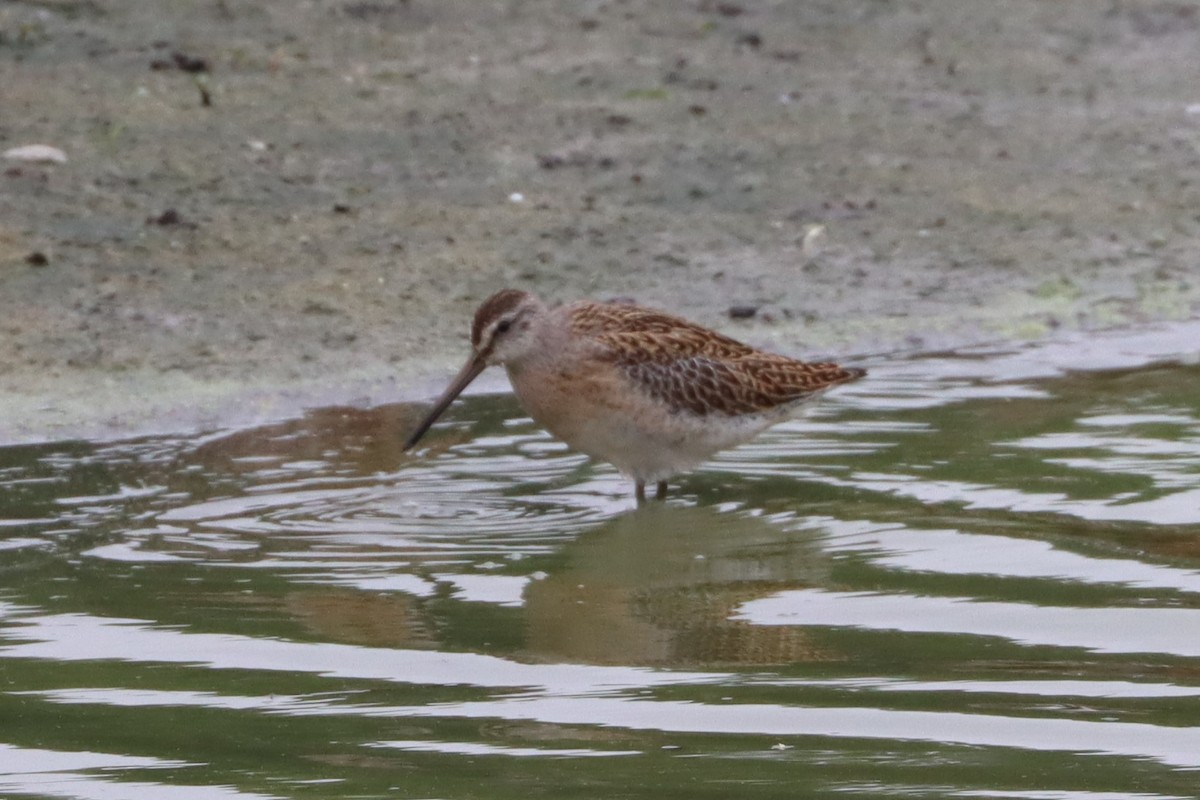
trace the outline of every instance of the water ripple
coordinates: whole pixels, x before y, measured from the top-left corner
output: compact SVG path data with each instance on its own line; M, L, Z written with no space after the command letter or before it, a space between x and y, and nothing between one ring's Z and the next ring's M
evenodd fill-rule
M1076 647L1099 653L1161 653L1189 657L1200 657L1200 637L1181 636L1180 631L1200 631L1200 609L1156 608L1075 608L983 601L965 597L925 597L892 593L842 592L813 589L788 590L742 604L733 617L756 625L821 626L1002 637L1024 645Z

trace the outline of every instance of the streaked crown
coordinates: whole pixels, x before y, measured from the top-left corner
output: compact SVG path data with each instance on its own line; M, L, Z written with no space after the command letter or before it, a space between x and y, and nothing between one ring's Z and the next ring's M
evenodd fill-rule
M481 304L474 316L471 332L471 342L477 356L492 364L507 362L525 355L535 344L530 333L534 318L546 311L545 307L537 297L524 291L504 288L490 297Z

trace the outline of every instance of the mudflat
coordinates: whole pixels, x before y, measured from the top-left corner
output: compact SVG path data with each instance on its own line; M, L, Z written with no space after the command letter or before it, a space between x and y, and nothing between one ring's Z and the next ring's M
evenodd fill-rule
M424 398L465 356L469 317L480 300L502 285L532 290L551 300L625 298L669 309L747 341L801 357L873 355L1196 316L1200 304L1200 9L1179 2L829 0L825 2L557 2L209 0L149 4L135 0L9 0L0 7L0 152L35 143L60 149L67 161L0 160L0 442L172 430L264 420L327 403L366 404Z

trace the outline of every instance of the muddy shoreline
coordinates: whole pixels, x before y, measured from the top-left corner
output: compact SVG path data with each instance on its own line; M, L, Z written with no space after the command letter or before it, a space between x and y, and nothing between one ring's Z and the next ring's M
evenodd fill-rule
M36 142L63 150L63 165L0 160L0 442L202 429L277 419L317 405L394 403L426 397L463 357L468 319L478 300L505 284L531 289L553 300L626 297L670 309L749 341L800 356L864 357L1196 317L1200 310L1200 61L1200 11L1172 2L890 2L863 0L816 3L295 2L218 0L157 4L153 15L135 0L13 0L0 8L0 151Z

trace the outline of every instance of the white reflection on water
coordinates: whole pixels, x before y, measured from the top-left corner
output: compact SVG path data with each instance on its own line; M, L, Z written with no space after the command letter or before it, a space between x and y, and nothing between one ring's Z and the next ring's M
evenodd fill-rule
M1024 381L1058 377L1070 372L1133 369L1168 360L1194 364L1200 339L1200 319L1190 321L1149 325L1136 330L1089 331L1065 332L1050 340L1031 345L983 345L959 349L956 357L912 359L906 372L946 379L974 379L992 382Z
M1099 680L969 680L917 681L898 678L872 677L836 679L790 679L765 676L752 681L757 685L828 688L859 692L875 691L886 692L918 692L929 693L952 692L1050 697L1066 700L1085 698L1108 699L1188 697L1200 697L1200 688L1170 684Z
M0 743L0 776L8 777L19 772L61 772L69 770L160 768L190 766L186 761L167 761L150 757L141 757L84 751L60 751L26 748Z
M109 503L122 503L130 500L150 497L167 492L167 487L163 486L135 487L131 486L121 486L116 493L92 496L68 497L55 498L54 503L61 506L76 506L97 505Z
M0 743L0 791L6 796L62 797L77 800L276 800L276 796L243 792L229 786L190 786L115 779L120 770L162 769L196 766L182 761L83 751L58 751L19 747ZM103 771L103 774L87 774L91 770Z
M1036 790L1026 791L962 790L953 793L953 796L1011 798L1022 800L1185 800L1193 800L1182 796L1139 792L1107 792Z
M523 591L532 578L523 576L454 574L440 574L433 576L439 580L447 581L454 587L453 596L458 600L493 603L502 606L515 607L523 605Z
M1148 477L1159 489L1187 489L1196 486L1200 469L1200 419L1185 414L1139 413L1109 414L1088 415L1076 421L1079 430L1046 433L1012 442L1010 446L1039 451L1047 453L1046 462L1099 473ZM1170 429L1170 438L1152 435L1150 425ZM1200 521L1200 509L1193 516L1193 521ZM1052 456L1058 450L1062 455Z
M188 560L180 556L169 553L136 548L134 541L123 541L100 546L84 551L83 555L90 557L120 562L142 563L157 562L184 562Z
M951 744L1144 757L1180 767L1200 768L1200 729L1157 726L1148 724L925 711L902 711L874 708L836 708L737 703L714 705L694 702L594 697L522 697L483 702L437 703L424 706L370 707L357 712L351 705L306 710L305 714L368 713L373 716L474 718L530 721L563 725L594 725L675 733L709 733L776 736L811 736L932 742Z
M297 578L296 583L309 583L330 586L352 587L366 592L398 592L417 597L432 597L438 589L436 584L416 575L402 572L373 575L366 575L357 570L339 570L324 574L318 574Z
M1200 728L1179 728L1137 723L1107 722L1053 718L1032 718L955 712L894 710L869 707L819 707L748 703L715 704L615 696L611 694L511 696L476 702L431 703L419 706L344 703L332 697L217 697L206 693L112 689L35 691L53 702L165 707L191 705L242 709L259 708L265 712L294 716L356 716L376 718L452 718L495 719L673 733L778 736L807 736L894 740L1143 757L1180 767L1200 768ZM527 755L547 754L532 749Z
M35 690L10 692L15 695L40 696L51 702L69 705L99 704L116 707L134 708L143 707L189 707L241 711L252 710L270 714L280 714L297 711L303 708L326 705L328 701L320 698L277 694L258 696L233 695L202 691L101 688L77 689L65 688L41 691Z
M1145 792L1124 792L1056 790L1000 790L996 789L947 791L945 786L890 785L886 789L886 793L895 796L911 796L915 797L930 796L1009 798L1013 800L1195 800L1188 797ZM860 792L879 792L885 788L878 785L850 785L841 788L847 793Z
M471 653L379 648L327 643L317 644L263 639L231 634L191 633L157 627L144 620L105 618L84 614L21 616L14 607L0 603L0 619L7 617L6 639L23 643L0 647L0 655L10 658L34 658L61 661L102 660L194 664L216 669L249 669L314 673L322 676L444 686L462 685L491 688L510 688L558 694L582 694L685 683L714 683L728 677L720 673L658 671L646 668L560 664L524 664L492 656Z
M788 590L741 604L732 618L758 625L829 626L926 633L952 633L1002 637L1021 644L1080 648L1103 653L1162 653L1190 657L1200 656L1200 609L1166 608L1074 608L973 600L969 598L917 596L891 593L841 592L812 589Z
M1027 695L1064 698L1079 697L1112 699L1123 698L1200 697L1200 687L1196 687L1168 684L1147 684L1122 681L1038 681L1034 680L1014 681L916 681L892 680L877 686L880 691L952 692Z
M829 518L808 518L800 528L834 531L825 541L825 548L833 552L859 552L869 555L874 564L900 570L946 574L970 574L1077 581L1081 583L1122 585L1134 587L1170 589L1189 593L1200 592L1200 572L1121 558L1096 558L1059 549L1046 541L957 531L912 529L898 524L847 523Z
M479 756L538 757L545 758L604 757L641 755L643 751L633 750L602 750L579 748L564 749L560 748L511 747L468 742L454 742L399 740L373 743L367 746L396 749L412 752L423 752L456 755Z
M1166 525L1200 524L1200 487L1148 500L1129 502L1124 497L1094 500L1072 498L1064 493L1034 492L962 481L934 480L899 474L859 473L848 479L821 477L817 479L835 485L852 487L914 499L927 504L954 503L971 510L1006 510L1027 513L1060 513L1092 521L1122 521Z
M11 550L17 550L29 548L39 548L43 549L51 547L50 543L43 539L39 539L24 537L16 537L14 538L0 540L0 551Z

